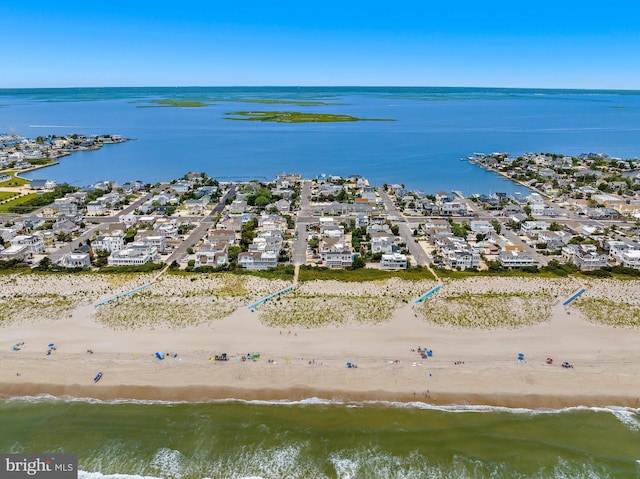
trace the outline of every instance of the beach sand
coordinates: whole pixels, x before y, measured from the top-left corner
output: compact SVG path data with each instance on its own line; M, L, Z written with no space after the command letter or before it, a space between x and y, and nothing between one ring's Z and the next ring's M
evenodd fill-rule
M387 321L371 323L353 321L310 328L265 326L261 320L261 306L252 311L233 302L235 310L223 318L175 328L159 325L137 329L116 329L96 320L95 301L115 291L93 285L94 291L56 317L6 322L0 329L0 397L47 395L62 397L183 401L203 401L228 398L276 400L298 400L314 397L344 401L421 401L440 405L459 404L536 408L557 408L571 406L640 406L640 331L636 328L610 327L587 321L578 308L562 306L565 292L581 287L577 280L566 280L560 299L550 295L547 320L519 327L474 329L437 325L425 320L418 305L400 300ZM640 282L624 282L623 286L600 282L588 286L586 296L616 298L614 291L640 298ZM514 283L510 278L485 279L447 284L443 287L475 294L480 290L499 291ZM303 286L320 294L359 294L366 286L348 283L320 282ZM6 301L26 287L4 279L2 295ZM280 289L280 281L271 285L262 281L251 287L249 296ZM539 280L538 286L557 291L559 283ZM215 355L225 352L230 356L227 362L209 360ZM431 350L433 355L424 360L417 351L418 347ZM260 359L242 361L242 356L259 351ZM165 290L167 310L178 307ZM81 284L67 285L71 295L84 288ZM51 276L47 281L55 282L60 290L61 279ZM93 377L102 370L103 378L94 384ZM155 351L167 354L164 360L155 358ZM24 342L19 351L12 351L12 345ZM563 360L571 363L574 368L562 368ZM356 363L358 368L347 368L346 362ZM390 287L402 289L403 284L396 282ZM57 348L47 354L49 342ZM524 361L517 360L519 352L525 354ZM535 283L522 283L525 290ZM546 357L553 357L553 364L547 364ZM425 292L434 284L424 284ZM375 287L389 288L387 283Z

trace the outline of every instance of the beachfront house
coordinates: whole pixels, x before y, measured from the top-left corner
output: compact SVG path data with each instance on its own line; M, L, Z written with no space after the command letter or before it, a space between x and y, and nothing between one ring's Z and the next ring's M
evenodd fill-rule
M346 246L342 245L342 247L338 244L333 248L329 250L324 252L323 256L325 261L326 267L334 269L345 269L351 267L353 263L353 252Z
M131 243L127 248L112 252L108 259L108 266L118 266L141 265L151 262L153 262L157 254L157 250L155 247L149 246L139 243Z
M598 253L596 246L589 244L579 245L573 244L569 244L562 248L562 255L564 259L573 263L581 270L594 270L599 269L608 265L607 255Z
M211 242L207 244L196 247L195 262L194 267L208 266L217 267L228 265L228 243L224 241L218 242Z
M39 236L35 235L17 235L9 241L12 246L25 246L27 254L33 255L34 254L39 254L43 252L45 248L42 240Z
M4 261L17 260L21 261L30 256L30 254L27 245L12 245L0 251L0 261Z
M521 247L508 247L500 252L498 256L498 260L502 267L510 269L534 266L534 260L532 256L524 251Z
M238 255L238 265L249 270L264 270L277 267L277 261L278 257L276 253L270 252L257 252L243 252Z
M63 256L59 262L60 265L66 268L91 268L91 261L90 254L86 253L68 253Z
M407 259L406 255L398 253L394 253L392 254L383 254L381 258L380 264L380 268L384 270L392 270L407 269Z

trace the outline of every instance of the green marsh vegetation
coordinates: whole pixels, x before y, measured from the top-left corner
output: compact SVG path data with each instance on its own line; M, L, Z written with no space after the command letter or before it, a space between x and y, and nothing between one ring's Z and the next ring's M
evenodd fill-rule
M227 113L225 119L231 120L288 123L330 122L378 121L396 121L392 119L362 118L341 114L317 113L286 111L238 111Z
M225 100L228 101L242 103L270 104L287 104L301 106L315 106L332 105L336 105L336 103L331 103L319 101L305 100L297 100L275 99L237 99L233 100Z
M138 105L137 108L150 108L173 107L192 108L203 107L211 105L211 103L204 101L199 100L181 99L156 99L150 101L153 105Z

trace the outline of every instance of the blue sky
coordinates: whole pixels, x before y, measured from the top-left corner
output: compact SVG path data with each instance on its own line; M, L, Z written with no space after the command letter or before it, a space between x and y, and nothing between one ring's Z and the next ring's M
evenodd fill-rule
M519 0L503 1L432 0L391 2L334 0L260 1L91 1L47 1L30 0L0 2L0 44L5 47L0 75L0 87L147 86L348 85L451 86L640 89L640 5L632 1Z

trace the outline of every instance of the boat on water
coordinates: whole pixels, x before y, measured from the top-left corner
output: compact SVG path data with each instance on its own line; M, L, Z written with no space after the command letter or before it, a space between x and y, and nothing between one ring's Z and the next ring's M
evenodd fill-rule
M101 378L103 374L102 372L98 372L96 376L94 378L94 383L97 383Z

